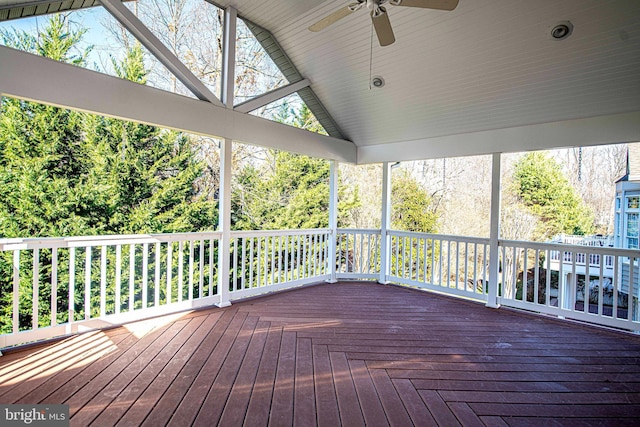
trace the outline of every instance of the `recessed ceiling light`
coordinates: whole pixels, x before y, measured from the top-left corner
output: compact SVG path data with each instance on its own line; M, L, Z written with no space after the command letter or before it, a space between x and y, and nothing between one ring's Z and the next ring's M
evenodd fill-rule
M551 39L556 40L563 40L569 37L572 33L574 26L570 21L562 21L555 24L550 30L549 35Z
M380 88L384 86L386 84L385 83L384 79L380 76L374 76L371 80L371 87Z

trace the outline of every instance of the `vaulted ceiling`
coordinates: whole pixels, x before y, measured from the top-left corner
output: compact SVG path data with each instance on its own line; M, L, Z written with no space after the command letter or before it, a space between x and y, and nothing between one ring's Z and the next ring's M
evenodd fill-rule
M302 76L310 80L312 90L333 119L343 136L357 146L358 162L388 161L512 151L640 140L640 0L461 0L453 12L387 5L396 43L382 48L372 36L372 24L366 10L355 12L320 32L310 32L308 27L330 13L349 4L351 0L212 0L219 7L234 7L239 15L270 32ZM570 21L574 28L570 37L559 42L550 36L551 29L561 21ZM382 88L370 88L370 76L381 76L386 83ZM0 0L0 7L23 2L16 0Z
M381 48L374 39L371 69L371 21L364 10L356 12L318 33L308 31L309 25L350 2L341 0L319 2L315 0L278 1L244 0L215 0L221 6L235 6L241 15L270 30L303 75L311 80L313 89L339 125L344 135L359 147L383 144L417 150L440 137L640 111L640 1L566 0L461 0L454 12L387 6L396 39L394 44ZM574 26L573 34L565 40L559 41L550 38L550 30L557 22L569 20ZM386 85L379 89L369 89L369 73L384 77ZM553 144L564 145L562 140Z

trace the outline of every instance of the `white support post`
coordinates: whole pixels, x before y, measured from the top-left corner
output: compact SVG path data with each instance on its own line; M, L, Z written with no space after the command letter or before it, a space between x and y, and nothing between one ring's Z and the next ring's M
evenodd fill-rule
M337 236L338 208L338 164L334 161L330 161L330 186L329 209L329 226L330 230L329 241L329 252L328 259L330 276L329 283L337 283L336 271L337 261Z
M221 232L218 255L218 291L220 298L219 307L231 306L230 299L229 279L230 275L230 249L231 239L230 235L231 221L231 169L232 147L232 140L226 139L221 142L221 163L219 213L219 228Z
M235 8L228 6L225 10L224 19L223 42L222 74L221 97L222 103L228 108L232 109L234 101L235 65L236 44L237 26L237 12Z
M391 213L391 165L388 161L383 163L382 192L381 240L381 259L379 283L384 284L389 283L388 278L390 271L390 238L388 233L390 225Z
M219 229L222 233L219 244L218 275L218 285L220 300L218 306L223 307L230 306L230 291L229 287L230 269L230 250L231 240L230 236L231 220L231 187L232 165L232 139L226 138L221 142L220 169ZM237 14L234 8L230 7L225 10L223 49L223 59L221 97L222 101L227 108L233 108L235 71L235 47Z
M500 216L501 204L501 153L494 153L492 160L492 178L491 201L490 234L490 264L488 284L488 293L486 306L492 308L499 308L498 299L499 261Z

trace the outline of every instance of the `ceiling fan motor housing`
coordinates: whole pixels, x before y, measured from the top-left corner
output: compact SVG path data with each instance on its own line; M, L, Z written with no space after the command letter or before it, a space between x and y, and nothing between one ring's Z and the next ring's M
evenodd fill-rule
M361 9L365 8L368 10L372 20L374 28L381 46L387 46L395 42L395 38L387 12L385 5L400 6L428 9L449 10L455 9L459 0L356 0L328 15L318 21L309 27L310 32L318 32L340 20Z

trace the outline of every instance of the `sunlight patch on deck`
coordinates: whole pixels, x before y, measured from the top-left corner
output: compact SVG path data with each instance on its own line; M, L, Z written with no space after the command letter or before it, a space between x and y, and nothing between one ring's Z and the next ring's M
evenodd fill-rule
M77 335L54 344L42 350L31 353L22 358L3 366L0 372L0 384L9 385L24 381L31 381L53 375L70 367L76 368L87 365L118 349L117 345L104 332L97 331Z
M156 330L174 322L193 312L191 310L177 313L134 322L125 324L122 326L137 338L139 339Z

